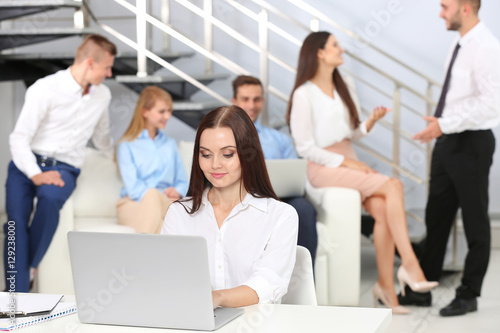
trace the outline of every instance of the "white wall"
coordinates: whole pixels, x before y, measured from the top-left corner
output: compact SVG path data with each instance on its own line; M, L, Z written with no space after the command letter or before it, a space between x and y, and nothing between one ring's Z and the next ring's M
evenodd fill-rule
M2 120L0 123L0 178L1 187L0 194L0 212L5 208L5 192L4 187L7 174L7 169L10 158L10 153L8 145L8 136L12 129L14 124L15 118L14 114L9 106L14 105L14 84L10 82L0 82L0 99L3 105L7 106L6 108L2 108ZM1 224L6 221L0 221Z
M444 62L451 42L457 33L445 31L444 23L439 17L439 0L353 0L349 1L331 0L309 0L307 2L344 26L359 33L372 43L402 60L439 82L444 80ZM326 25L321 25L319 29L332 31L338 38L343 46L355 54L380 66L396 77L417 88L425 89L425 82L417 79L407 71L390 63L359 43L353 43L345 34ZM111 109L113 136L117 139L127 126L138 95L114 82L107 82L113 93ZM258 54L214 28L214 48L223 55L239 63L254 75L259 75ZM257 24L220 0L214 0L214 14L223 22L231 26L254 42L258 43ZM172 25L199 42L203 43L202 23L197 17L174 2L172 8ZM22 106L24 89L20 83L6 84L0 85L4 114L17 114ZM299 48L271 33L269 47L272 52L291 65L296 65ZM497 150L491 173L490 198L490 212L500 212L500 154ZM500 0L483 0L483 7L479 16L500 39L500 23L496 17L500 10ZM406 167L423 176L426 171L420 150L409 144L403 144L401 155ZM270 83L287 94L291 91L294 78L293 74L270 62ZM73 50L80 40L73 38L22 48L17 52L49 52ZM7 143L7 133L13 129L13 119L1 122L0 153L2 157L0 164L0 183L4 184L9 153ZM407 206L411 208L423 208L425 204L425 189L404 178ZM380 147L386 156L391 156L391 137L388 131L378 126L376 132L365 142L370 145ZM91 0L90 4L98 16L123 16L131 13L107 2ZM390 87L389 83L346 56L345 68L363 75L379 86ZM391 105L391 101L375 94L361 84L357 83L359 94L363 105L368 108L381 104ZM294 6L282 0L268 0L275 6L307 25L312 17L300 11ZM168 134L180 139L192 140L195 132L176 120L171 120L166 130ZM274 125L282 124L286 105L276 98L269 96L270 122ZM40 18L17 23L22 26L56 26L62 23L53 19L69 13L64 11L59 14L43 14ZM424 122L403 108L402 113L402 128L413 134L424 127ZM176 62L180 68L189 73L198 73L204 69L204 59L198 56ZM299 40L303 40L308 33L293 26L274 14L270 14L270 21L283 26ZM129 37L135 38L133 20L104 21ZM230 82L235 75L231 75L228 79L212 84L212 88L227 98L231 97ZM388 173L391 169L360 151L360 157L382 172ZM417 109L424 110L424 105L403 92L403 99ZM159 51L161 47L161 35L154 31L154 50ZM174 51L189 51L188 48L173 40L172 47ZM238 0L257 13L260 9L249 0ZM198 93L193 97L198 100L208 99L205 93ZM117 44L120 51L129 49L122 43L112 38ZM0 191L0 211L4 206L4 191ZM193 4L202 7L202 0L191 0ZM228 72L215 64L215 72ZM500 137L500 131L497 127L494 132ZM437 89L433 94L438 97Z

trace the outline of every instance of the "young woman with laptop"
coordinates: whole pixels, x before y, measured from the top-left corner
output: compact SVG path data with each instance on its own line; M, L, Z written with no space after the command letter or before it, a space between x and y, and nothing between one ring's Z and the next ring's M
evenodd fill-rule
M258 135L252 121L243 109L233 105L217 108L206 115L200 124L196 134L191 175L187 198L176 201L168 209L161 233L173 235L190 235L203 236L207 241L212 288L213 306L237 307L260 303L278 303L287 290L295 262L298 227L298 217L294 207L279 201L271 185Z

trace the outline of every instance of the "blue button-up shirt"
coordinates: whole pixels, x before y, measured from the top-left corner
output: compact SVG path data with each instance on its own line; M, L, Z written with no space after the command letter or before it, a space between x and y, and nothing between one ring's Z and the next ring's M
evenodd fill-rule
M139 201L148 189L155 188L161 191L169 187L174 187L181 196L185 196L188 189L188 182L184 166L177 148L176 141L159 131L154 140L150 138L146 129L144 129L135 141L119 143L117 150L117 161L124 186L121 192L121 197L128 196L134 200Z
M285 134L276 130L262 125L258 119L254 124L257 130L263 151L265 159L294 159L298 157L296 153L292 142L290 138Z

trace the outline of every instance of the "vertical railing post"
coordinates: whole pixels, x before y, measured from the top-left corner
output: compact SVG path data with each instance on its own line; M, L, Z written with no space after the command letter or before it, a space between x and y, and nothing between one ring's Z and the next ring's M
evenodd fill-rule
M170 26L170 7L169 0L161 0L161 20L165 25ZM168 34L164 32L162 34L163 38L162 39L163 43L162 47L162 51L166 53L170 51L170 39L169 34Z
M316 17L315 17L311 20L310 25L310 30L313 32L318 32L319 30L319 23L320 23L318 18Z
M400 107L401 97L400 86L396 84L393 95L393 155L393 163L398 166L400 166ZM397 178L399 177L399 173L398 169L394 167L393 170L393 177Z
M138 66L137 77L147 77L147 59L144 50L146 49L147 37L147 27L146 16L147 4L146 0L136 0L137 17L136 18L137 40L138 47L137 54L137 62Z
M213 4L212 0L203 0L203 6L206 16L204 23L204 35L205 49L211 53L213 49L213 29L212 24L207 18L213 16ZM213 71L213 65L212 60L207 58L206 63L205 70L206 74L211 74Z
M73 17L74 28L80 28L82 29L88 27L90 21L88 12L87 7L83 5L83 2L82 5L79 9L74 12Z
M151 24L146 23L146 27L147 31L146 36L146 49L154 52L153 47L153 25ZM154 2L152 1L147 1L147 13L150 14L154 13Z
M266 104L261 114L261 121L265 126L269 125L268 103L269 103L267 96L268 96L267 92L269 83L268 74L268 27L267 29L268 21L268 14L266 10L262 10L259 14L259 37L260 57L260 61L259 65L260 71L260 79L264 88L264 97L266 101Z

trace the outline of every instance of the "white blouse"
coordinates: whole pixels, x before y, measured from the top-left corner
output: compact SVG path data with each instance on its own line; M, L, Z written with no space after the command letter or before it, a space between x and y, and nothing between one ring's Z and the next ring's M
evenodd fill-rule
M295 263L298 228L298 215L293 207L285 203L269 198L256 198L248 193L243 201L234 207L219 229L211 203L207 199L208 189L203 194L202 203L198 211L193 214L188 214L182 204L191 209L192 201L180 203L175 201L168 209L161 232L163 234L203 236L207 242L212 289L217 290L234 288L242 285L246 285L255 290L259 298L259 303L280 303L281 299L286 293Z
M312 162L330 167L339 167L342 163L344 159L343 155L331 152L324 149L347 138L355 140L367 134L366 122L362 122L358 128L352 129L350 125L350 120L348 110L337 91L334 89L334 99L327 95L315 84L310 81L308 81L296 89L293 95L290 122L291 135L294 140L298 155ZM350 78L344 76L344 80L349 90L350 94L359 113L360 108L358 98L355 90L354 83Z

